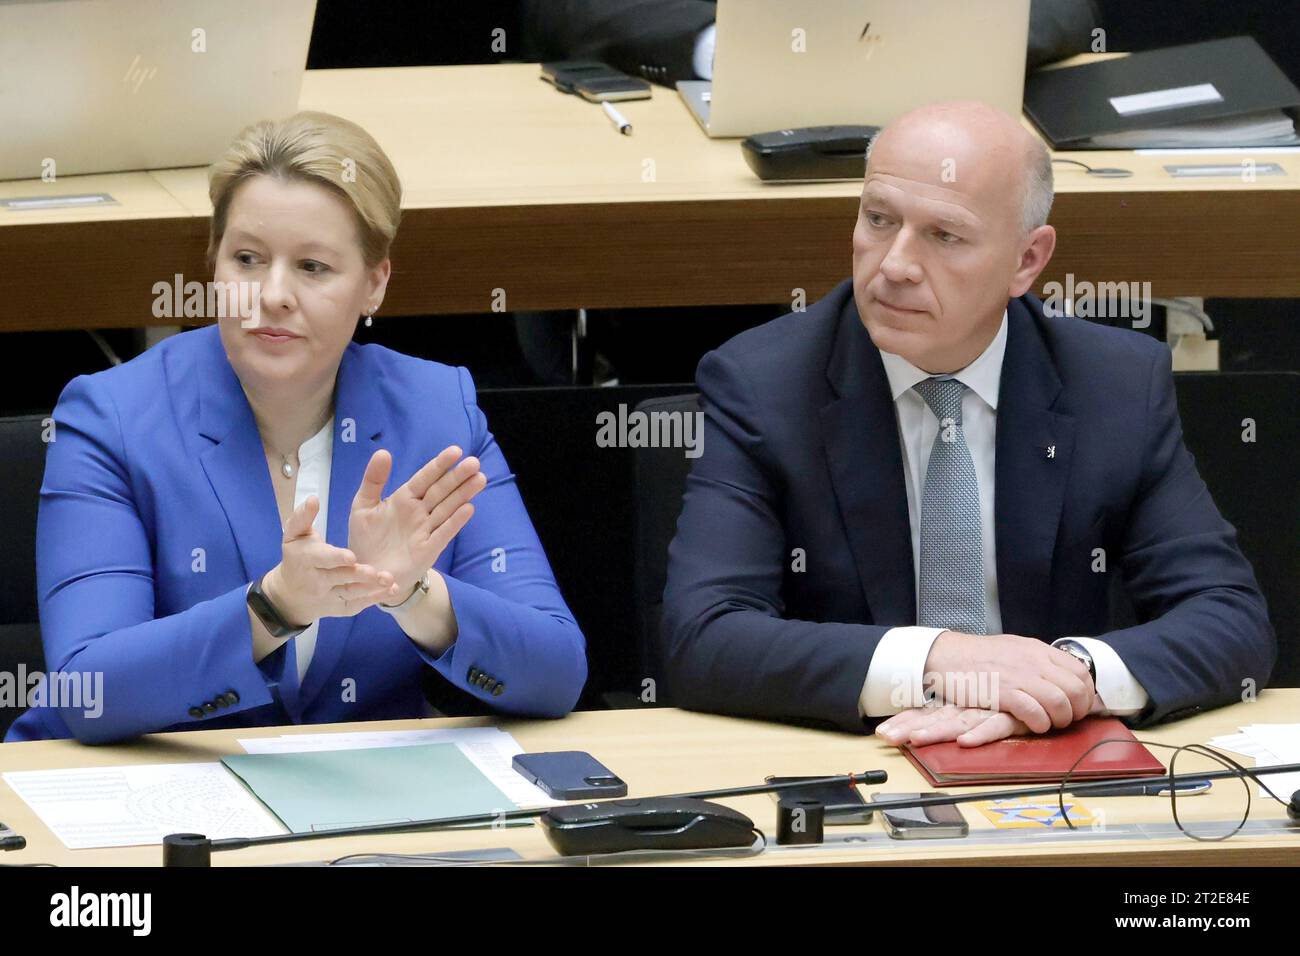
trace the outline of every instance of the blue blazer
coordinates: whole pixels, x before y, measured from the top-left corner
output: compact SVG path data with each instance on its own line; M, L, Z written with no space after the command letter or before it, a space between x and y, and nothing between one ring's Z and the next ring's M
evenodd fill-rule
M300 687L291 641L259 664L253 662L245 588L280 561L283 529L256 422L214 325L171 337L126 364L69 382L55 407L55 437L48 447L37 527L38 600L48 670L102 674L103 714L87 717L85 706L33 707L11 726L7 741L74 736L85 742L114 741L156 731L418 717L429 712L420 690L420 671L430 665L458 687L504 713L559 717L573 708L586 678L585 640L560 594L511 473L480 411L469 372L370 345L348 344L339 367L326 538L346 547L350 504L372 453L386 447L395 460L385 496L445 447L454 444L480 458L489 484L475 499L475 515L433 566L444 575L458 622L458 640L437 658L425 653L380 609L321 620L315 653Z
M858 699L875 646L887 628L917 623L908 509L895 408L880 354L859 318L847 281L808 309L741 334L701 361L697 376L705 414L702 453L693 466L669 560L662 633L666 693L673 703L698 709L821 722L862 733ZM1171 719L1241 699L1245 680L1264 688L1276 658L1276 640L1252 569L1237 547L1235 530L1220 516L1182 439L1168 347L1150 337L1073 318L1047 318L1037 297L1010 300L995 442L995 516L997 583L1004 631L1049 641L1065 636L1094 636L1110 644L1151 698L1138 724ZM1114 574L1121 574L1141 624L1108 631L1108 590ZM1106 553L1105 573L1093 572L1097 548Z

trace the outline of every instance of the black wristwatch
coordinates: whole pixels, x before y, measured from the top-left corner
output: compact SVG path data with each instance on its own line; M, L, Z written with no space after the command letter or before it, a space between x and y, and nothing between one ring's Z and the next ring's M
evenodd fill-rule
M271 635L278 639L288 639L303 633L311 624L301 627L290 624L268 598L262 589L262 579L260 578L251 583L246 593L246 601L248 606Z
M1088 668L1095 690L1096 684L1096 670L1094 661L1091 654L1079 641L1072 639L1061 639L1053 645L1084 663Z

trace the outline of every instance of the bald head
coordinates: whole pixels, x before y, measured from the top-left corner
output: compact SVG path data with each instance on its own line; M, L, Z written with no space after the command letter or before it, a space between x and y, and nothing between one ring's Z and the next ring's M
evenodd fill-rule
M955 102L932 105L904 114L879 133L870 149L853 243L854 294L859 316L879 350L901 356L930 374L962 369L988 347L999 329L1009 300L1029 291L1055 249L1055 229L1045 223L1052 197L1050 158L1041 143L1009 116L980 103Z
M977 101L956 101L926 105L904 114L882 129L870 142L867 152L868 175L877 167L886 172L904 162L911 170L929 165L935 183L965 183L997 202L1019 202L1020 228L1024 234L1046 223L1053 200L1053 179L1050 155L1044 144L1004 112Z

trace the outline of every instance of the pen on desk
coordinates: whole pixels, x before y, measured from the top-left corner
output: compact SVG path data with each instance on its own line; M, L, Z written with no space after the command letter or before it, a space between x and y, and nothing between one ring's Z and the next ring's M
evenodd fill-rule
M1160 796L1168 796L1170 791L1168 779L1142 783L1121 785L1110 788L1100 787L1086 791L1086 797L1103 796L1137 796L1141 795ZM1183 780L1175 782L1175 788L1180 796L1196 795L1208 792L1213 784L1208 780Z
M630 122L616 109L607 101L602 103L603 110L613 123L620 133L624 135L631 135L633 130Z

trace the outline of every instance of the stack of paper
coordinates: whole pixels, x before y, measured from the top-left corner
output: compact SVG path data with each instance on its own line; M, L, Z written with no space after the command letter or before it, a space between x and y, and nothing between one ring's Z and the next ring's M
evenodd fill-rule
M220 762L108 767L5 772L1 777L66 845L73 849L159 844L168 833L199 832L214 839L282 834L286 827ZM560 804L513 770L512 757L524 751L511 735L491 726L432 730L300 734L240 740L249 754L368 749L452 743L516 806L529 809Z
M122 766L5 772L2 779L22 798L48 828L70 849L117 847L160 843L168 833L199 832L213 839L276 835L286 832L274 816L218 762L182 764Z
M1226 146L1250 146L1291 145L1297 142L1295 123L1283 112L1279 110L1258 113L1208 119L1195 122L1093 136L1089 141L1094 148L1122 150L1139 148L1157 140L1165 148L1200 148Z
M1256 767L1261 767L1300 762L1300 724L1253 724L1238 728L1240 733L1212 738L1209 746L1254 758ZM1285 799L1293 792L1300 789L1300 773L1272 774L1263 778L1274 793ZM1267 795L1261 786L1260 796Z

